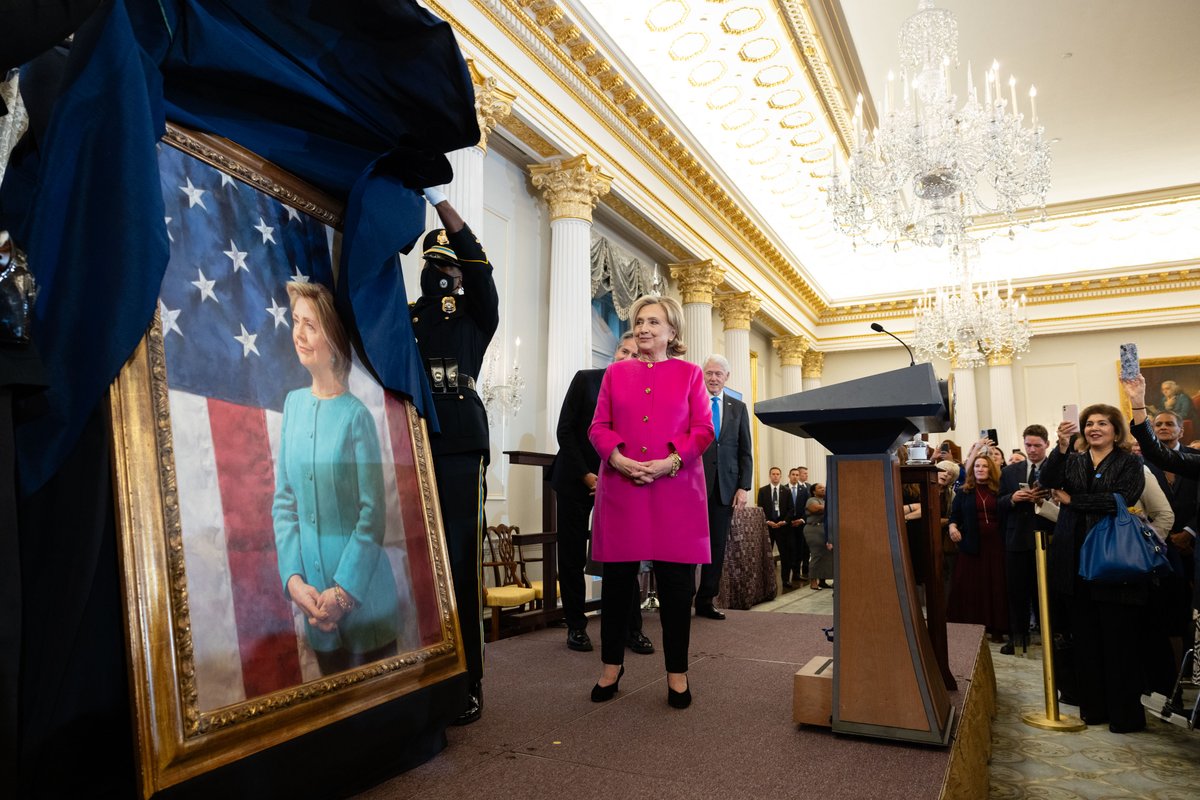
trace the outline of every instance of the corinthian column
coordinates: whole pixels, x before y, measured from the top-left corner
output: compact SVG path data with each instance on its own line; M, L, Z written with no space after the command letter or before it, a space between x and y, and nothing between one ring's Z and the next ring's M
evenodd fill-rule
M530 165L533 186L541 190L551 212L551 235L550 296L547 344L547 436L544 446L553 448L559 412L564 397L575 372L591 367L591 321L590 236L592 224L592 211L600 196L608 192L613 178L588 160L585 154L569 159L556 158L543 165Z
M712 314L714 291L724 279L725 271L710 259L669 265L671 277L677 280L682 294L685 330L684 335L688 350L683 358L701 366L704 358L711 352L713 340L712 329Z
M446 154L454 173L454 180L442 188L451 204L478 236L482 236L481 229L483 214L483 163L487 150L487 141L490 134L498 125L510 116L516 95L499 88L494 77L483 76L472 59L468 59L467 64L475 92L477 119L481 133L480 141L476 145ZM440 219L432 208L427 206L427 229L441 227Z
M809 351L810 343L801 335L776 338L772 343L778 352L780 357L782 380L782 395L786 396L798 393L804 389L803 376L804 355ZM806 451L807 439L785 432L779 432L783 439L781 454L784 476L792 468L806 463L808 459Z
M1009 351L992 355L988 361L991 415L986 427L996 428L999 439L998 443L1006 457L1013 446L1020 446L1018 422L1016 418L1012 370L1013 354Z
M974 368L969 365L963 365L956 359L952 359L951 364L954 379L955 401L955 415L954 436L965 457L971 443L978 439L980 427L978 414L977 393Z
M749 292L723 295L715 300L716 307L724 323L724 354L731 366L729 385L743 395L748 403L750 400L750 388L752 384L750 372L750 325L752 317L759 309L762 301Z
M826 458L828 451L814 439L804 439L805 466L809 468L809 482L826 482ZM808 391L820 387L823 369L824 353L809 349L803 356L802 374L803 378L803 390Z

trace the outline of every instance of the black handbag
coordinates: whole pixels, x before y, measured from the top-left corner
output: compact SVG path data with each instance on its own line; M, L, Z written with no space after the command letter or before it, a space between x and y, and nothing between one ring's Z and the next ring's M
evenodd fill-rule
M1118 583L1169 572L1171 568L1165 544L1146 520L1130 513L1122 496L1115 493L1116 514L1104 516L1089 530L1080 552L1079 575L1086 580Z
M0 231L0 343L11 344L26 344L30 343L32 317L37 293L36 282L27 268L25 256L13 243L7 232Z

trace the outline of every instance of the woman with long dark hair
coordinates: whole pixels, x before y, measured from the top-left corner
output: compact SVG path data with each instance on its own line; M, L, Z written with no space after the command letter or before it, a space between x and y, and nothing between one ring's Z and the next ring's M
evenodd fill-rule
M1061 508L1071 513L1060 515L1050 549L1051 590L1065 595L1074 639L1074 666L1081 716L1090 726L1107 722L1111 732L1123 733L1143 730L1145 719L1140 699L1144 683L1140 632L1144 623L1149 595L1148 581L1113 584L1087 580L1079 576L1080 551L1091 529L1106 516L1116 515L1118 508L1114 493L1119 494L1128 505L1138 503L1144 489L1144 476L1141 461L1129 451L1127 427L1120 411L1109 404L1093 404L1081 411L1078 421L1063 421L1058 428L1058 447L1051 450L1041 471L1040 484L1052 491Z

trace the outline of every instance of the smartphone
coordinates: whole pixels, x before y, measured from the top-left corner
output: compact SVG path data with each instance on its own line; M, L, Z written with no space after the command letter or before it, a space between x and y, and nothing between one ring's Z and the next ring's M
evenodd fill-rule
M1027 490L1030 488L1028 483L1024 482L1020 482L1022 483L1019 483L1019 489L1023 490Z
M980 429L980 437L985 437L994 443L998 443L998 435L996 429Z
M1078 405L1076 404L1066 404L1062 406L1062 421L1077 422L1079 414Z
M1140 373L1140 368L1137 345L1133 343L1120 344L1120 377L1124 380L1135 380Z

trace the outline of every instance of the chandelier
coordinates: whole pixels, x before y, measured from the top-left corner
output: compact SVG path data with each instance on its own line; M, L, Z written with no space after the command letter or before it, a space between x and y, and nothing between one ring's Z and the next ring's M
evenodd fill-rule
M1025 298L1014 299L1010 283L1003 295L997 282L974 285L970 274L968 252L971 248L963 248L957 286L939 288L934 294L925 294L917 302L914 313L915 323L914 348L925 358L939 357L951 361L957 366L970 368L986 364L992 359L1006 359L1029 350L1030 330L1025 309Z
M485 358L483 386L480 395L486 409L490 425L495 425L509 417L514 417L519 413L522 403L526 380L521 376L519 366L519 354L520 338L516 337L514 348L514 356L511 370L505 375L501 362L499 347L494 340Z
M963 101L952 90L951 67L958 64L958 32L956 18L949 10L934 8L932 0L920 0L917 13L906 19L898 38L902 67L898 84L894 72L889 72L878 128L865 130L862 95L858 95L845 175L840 174L836 150L827 198L836 224L846 234L876 246L889 242L897 249L903 239L925 247L948 245L955 254L964 242L983 238L990 233L971 227L982 214L1000 218L1000 226L987 226L993 232L1007 225L1010 238L1020 209L1033 206L1043 210L1049 185L1049 152L1036 113L1036 87L1028 88L1029 128L1018 107L1016 80L1010 76L1004 93L997 61L984 74L982 99L968 63Z

